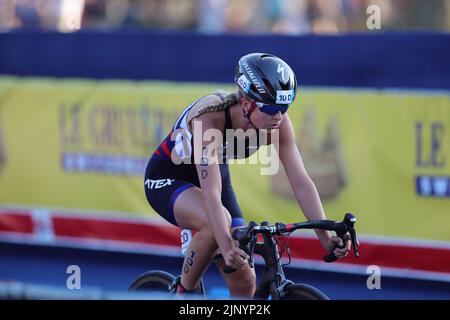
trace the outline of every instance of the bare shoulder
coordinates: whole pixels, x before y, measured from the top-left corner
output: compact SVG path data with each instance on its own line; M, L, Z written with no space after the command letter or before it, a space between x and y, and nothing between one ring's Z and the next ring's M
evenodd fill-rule
M202 121L203 124L210 128L212 127L221 130L223 130L225 126L225 118L223 112L206 112L197 117L196 116L194 121ZM212 105L219 104L222 102L221 98L215 94L211 94L204 97L199 100L196 105L196 110L202 110L202 109Z
M205 107L211 105L217 104L222 102L221 98L217 95L215 94L211 94L201 98L197 103L196 105L200 106L201 107Z
M283 115L284 119L279 128L279 143L281 146L285 146L293 144L295 144L295 134L293 126L290 118L288 114L287 113Z

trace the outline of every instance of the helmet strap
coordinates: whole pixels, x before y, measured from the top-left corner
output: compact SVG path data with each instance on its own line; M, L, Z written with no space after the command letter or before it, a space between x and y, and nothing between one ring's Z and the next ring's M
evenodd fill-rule
M251 124L257 129L259 129L252 121L250 117L253 112L256 108L257 107L255 101L252 100L250 107L248 111L243 110L244 116L244 117L248 119Z

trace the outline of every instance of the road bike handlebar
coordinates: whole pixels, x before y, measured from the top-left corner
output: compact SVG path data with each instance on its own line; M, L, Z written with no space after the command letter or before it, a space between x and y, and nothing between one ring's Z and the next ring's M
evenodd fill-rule
M333 253L336 247L343 248L345 247L350 237L355 257L359 257L358 247L358 243L354 226L357 220L353 214L347 213L344 217L343 221L339 222L328 220L313 220L305 222L285 224L281 223L275 223L275 225L265 225L267 224L257 225L254 221L250 222L248 226L236 229L234 231L232 235L234 239L239 241L239 247L250 255L249 263L252 268L253 266L253 252L257 237L257 234L264 234L274 236L285 236L298 229L319 229L331 231L335 231L337 236L344 242L342 246L337 245L322 259L328 263L338 260L337 256ZM226 265L224 272L226 273L230 273L236 270Z

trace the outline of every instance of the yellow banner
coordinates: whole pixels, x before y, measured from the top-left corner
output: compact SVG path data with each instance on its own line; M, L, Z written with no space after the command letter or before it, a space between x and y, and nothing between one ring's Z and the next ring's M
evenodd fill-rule
M108 211L140 215L156 215L146 201L143 184L143 169L148 158L162 139L167 135L180 111L200 96L213 92L218 88L232 90L232 86L151 82L30 79L3 77L0 81L0 204L5 204ZM328 218L340 220L346 211L353 211L359 217L358 228L363 233L450 240L450 185L450 99L448 93L434 94L401 91L317 90L300 88L300 93L289 113L295 127L300 150L308 171L320 192ZM304 219L298 206L293 199L283 172L273 176L262 176L258 165L231 165L233 185L246 219L277 221L299 221Z
M299 147L308 171L320 192L327 214L337 219L340 212L353 211L360 219L357 226L367 233L450 240L450 214L450 98L448 94L432 94L395 91L361 91L305 90L300 97L299 109L291 113L295 124ZM272 177L271 185L274 192L289 197L288 182L280 175Z
M34 205L50 207L92 209L147 214L153 211L146 202L143 185L143 171L145 163L157 145L169 131L179 112L190 99L194 100L198 94L204 94L205 90L192 90L189 84L176 89L176 96L172 84L152 84L141 82L103 82L70 80L28 79L16 81L9 89L2 85L0 101L0 131L2 135L4 160L0 173L0 203Z

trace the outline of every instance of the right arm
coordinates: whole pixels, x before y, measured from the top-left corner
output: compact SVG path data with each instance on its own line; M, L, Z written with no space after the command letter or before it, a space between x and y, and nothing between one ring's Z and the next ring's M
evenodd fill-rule
M221 176L218 163L218 149L222 143L221 139L215 139L212 141L203 141L203 133L207 130L217 130L217 134L221 133L210 114L205 114L192 121L201 121L202 127L202 137L194 136L194 158L200 183L203 202L207 215L209 225L220 249L226 264L236 269L242 269L246 262L243 257L248 258L247 254L236 246L230 234L226 215L221 200L221 191L222 187Z

